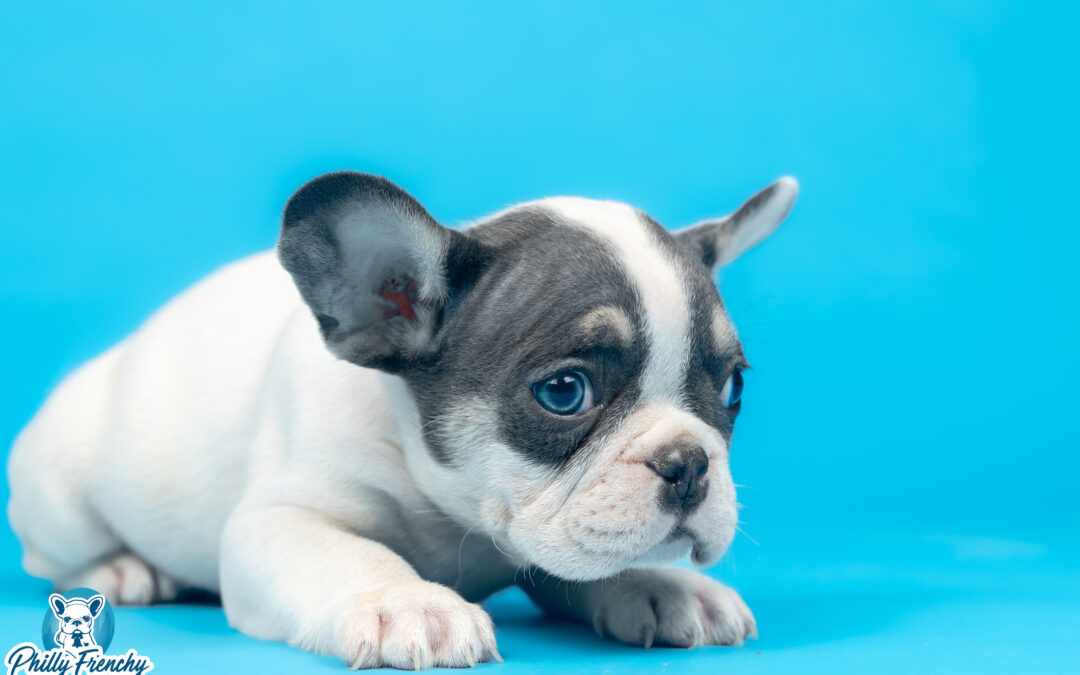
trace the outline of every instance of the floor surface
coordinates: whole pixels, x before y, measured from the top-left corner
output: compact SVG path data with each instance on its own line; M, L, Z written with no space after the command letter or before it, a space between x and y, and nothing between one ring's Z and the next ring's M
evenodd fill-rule
M502 593L485 603L496 621L498 642L506 663L480 665L483 671L508 675L520 673L818 673L1080 673L1080 544L1056 537L1013 539L966 536L797 536L776 534L756 544L743 537L714 572L740 590L758 618L761 637L741 648L653 649L646 651L601 640L587 627L543 617L517 589ZM159 673L270 673L345 672L337 660L250 638L230 629L220 608L201 604L116 609L117 628L110 654L133 648L152 658ZM27 577L9 563L15 556L4 555L0 633L10 644L38 638L48 585Z

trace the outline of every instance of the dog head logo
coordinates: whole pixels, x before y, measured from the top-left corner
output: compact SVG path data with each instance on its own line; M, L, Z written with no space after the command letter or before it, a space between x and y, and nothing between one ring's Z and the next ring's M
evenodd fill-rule
M75 588L63 594L55 593L50 596L41 627L41 646L28 641L21 642L10 649L4 660L7 675L30 675L42 673L55 673L63 675L90 675L94 673L130 673L134 675L144 675L155 668L152 660L132 649L118 655L105 654L112 641L115 628L115 620L111 606L103 595L90 588Z
M56 644L66 651L76 653L88 648L100 648L94 636L94 621L100 614L105 604L105 598L99 594L86 598L67 598L54 592L49 599L49 605L59 624L59 629L53 637Z
M115 630L115 619L111 605L101 593L89 588L75 588L62 593L54 593L49 596L41 628L41 644L46 651L55 649L73 656L88 650L101 654L108 650Z

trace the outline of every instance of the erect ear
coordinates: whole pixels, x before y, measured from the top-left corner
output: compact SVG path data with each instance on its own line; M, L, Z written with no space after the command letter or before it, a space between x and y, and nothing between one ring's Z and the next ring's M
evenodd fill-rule
M60 594L54 593L49 596L49 604L56 616L60 618L66 608L67 602L66 598Z
M87 605L92 617L97 617L101 610L104 604L104 598L101 594L90 597L87 601Z
M447 301L467 283L483 263L482 247L470 236L441 226L411 195L382 177L349 171L321 175L301 187L286 204L278 246L278 256L314 314L328 348L334 354L355 364L397 372L427 355Z
M733 213L723 218L704 221L674 233L676 240L707 266L713 270L727 264L763 240L781 224L792 208L798 191L798 185L794 178L784 176L754 195Z

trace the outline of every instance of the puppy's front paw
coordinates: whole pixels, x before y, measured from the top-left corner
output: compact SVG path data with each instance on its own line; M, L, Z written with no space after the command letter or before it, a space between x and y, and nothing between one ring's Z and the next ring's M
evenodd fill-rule
M341 636L345 660L354 669L388 666L401 669L417 669L435 667L466 667L493 658L502 660L496 648L492 620L479 605L469 603L449 588L430 582L417 581L388 587L374 593L357 595L341 629Z
M623 642L648 647L655 643L681 647L692 647L703 644L714 645L740 645L748 638L757 638L756 623L748 607L734 590L704 575L685 569L651 569L632 572L629 576L603 588L595 609L594 625L600 636L611 636Z

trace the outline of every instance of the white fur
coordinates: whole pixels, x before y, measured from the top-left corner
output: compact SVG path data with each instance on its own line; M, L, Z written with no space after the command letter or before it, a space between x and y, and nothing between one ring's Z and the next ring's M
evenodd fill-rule
M327 350L290 279L271 254L260 254L229 266L180 296L149 320L141 331L68 377L19 437L9 458L12 487L9 518L24 547L24 564L30 573L56 580L94 573L97 560L131 546L154 568L183 585L220 591L231 623L250 633L296 643L351 659L343 644L332 644L341 612L326 602L344 587L354 593L391 583L423 583L415 570L383 546L353 536L346 530L382 526L384 502L363 497L392 485L395 501L405 509L431 509L403 464L400 438L380 374L335 359ZM274 588L277 617L259 603Z

